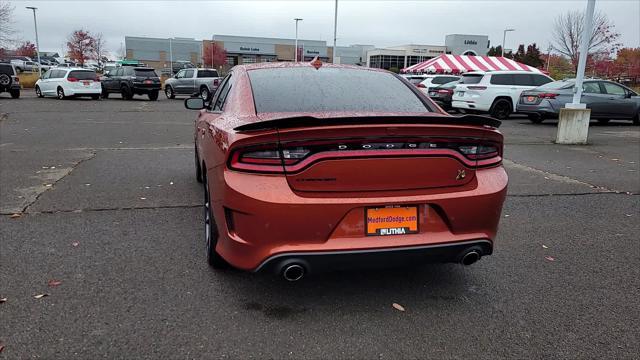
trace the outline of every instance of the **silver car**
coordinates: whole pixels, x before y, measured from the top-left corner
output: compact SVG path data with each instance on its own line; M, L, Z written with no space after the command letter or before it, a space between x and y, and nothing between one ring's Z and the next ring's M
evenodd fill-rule
M632 120L634 124L640 125L640 96L634 91L624 86L614 82L598 79L586 79L583 84L583 91L581 102L586 104L587 108L591 109L591 118L597 120L601 123L606 123L613 119ZM570 103L573 98L575 79L567 79L548 83L531 90L522 92L517 107L518 112L529 114L529 119L535 123L540 123L547 118L557 118L561 109L566 103Z

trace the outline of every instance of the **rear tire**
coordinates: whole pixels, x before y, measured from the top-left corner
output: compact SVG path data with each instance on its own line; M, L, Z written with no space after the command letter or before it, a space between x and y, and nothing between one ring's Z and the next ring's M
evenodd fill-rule
M206 86L202 86L200 90L200 95L202 99L206 101L209 99L210 93L207 87Z
M175 94L174 91L171 86L167 85L164 90L165 94L168 99L173 99L175 98Z
M66 99L66 95L64 94L64 90L60 87L58 87L57 90L57 98L58 100L62 100Z
M109 97L109 93L103 86L102 90L101 95L103 99L107 99Z
M640 125L640 112L638 113L637 113L633 120L633 124L636 125Z
M98 94L94 95L91 95L91 99L94 100L98 100L100 99L100 95Z
M16 90L10 90L10 94L13 99L18 99L20 96L20 90L14 89Z
M512 106L509 100L503 99L496 99L490 108L489 112L491 116L499 120L504 120L508 118L512 111Z
M202 169L200 161L197 150L197 145L195 148L195 157L196 177L197 182L202 183L203 183Z
M229 264L217 253L215 249L219 236L216 224L212 214L209 188L206 176L203 176L204 182L204 214L205 230L206 252L208 264L215 269L221 269L228 268Z
M123 99L126 100L130 100L133 98L133 94L132 91L129 86L125 85L124 84L121 88L121 94Z
M148 96L151 101L156 101L158 98L159 92L157 91L153 91L149 93Z
M42 98L45 96L42 93L40 88L38 87L40 86L36 86L35 88L35 92L38 98Z

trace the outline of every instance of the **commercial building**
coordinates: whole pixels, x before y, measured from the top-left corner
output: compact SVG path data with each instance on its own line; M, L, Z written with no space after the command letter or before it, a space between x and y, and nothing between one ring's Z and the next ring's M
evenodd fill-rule
M450 34L445 36L445 45L420 45L414 44L372 49L367 51L366 60L366 66L370 67L388 69L394 68L400 69L425 61L443 54L464 55L486 55L489 48L489 40L487 35L481 35Z
M156 69L170 67L170 62L187 61L196 64L202 62L202 42L191 38L159 38L141 37L125 36L126 58L138 60Z

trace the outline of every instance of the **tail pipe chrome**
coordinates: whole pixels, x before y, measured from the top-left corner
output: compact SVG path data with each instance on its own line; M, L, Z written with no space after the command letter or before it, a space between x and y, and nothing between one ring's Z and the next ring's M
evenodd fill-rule
M283 267L282 275L285 280L293 282L301 280L305 276L306 272L305 267L300 264L296 263L292 263Z
M461 264L466 266L471 265L478 261L481 258L482 254L482 250L476 247L472 247L465 250L460 258L460 262Z

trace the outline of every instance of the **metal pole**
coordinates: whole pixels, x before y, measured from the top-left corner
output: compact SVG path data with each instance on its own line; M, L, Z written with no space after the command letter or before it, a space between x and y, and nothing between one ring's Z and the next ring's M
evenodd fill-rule
M172 50L172 42L171 38L169 38L169 42L170 58L170 75L173 75L173 69L172 65L173 61Z
M575 84L572 104L579 104L581 99L582 91L582 87L588 53L589 42L591 38L593 23L593 17L595 5L595 0L588 0L586 13L584 30L582 36L580 47L579 60Z
M553 49L551 45L550 45L547 50L548 50L548 55L546 67L546 70L548 73L550 61L550 57L552 49Z
M336 54L337 28L337 24L338 4L338 0L335 0L334 24L334 35L333 42L332 59L332 63L336 64Z
M33 11L34 21L35 32L36 44L36 48L38 63L39 75L41 78L42 74L42 67L39 50L39 43L37 26L36 11L37 7L27 7L25 8L30 9Z
M300 18L295 18L295 47L294 58L294 62L298 62L298 22L302 20L304 20Z

